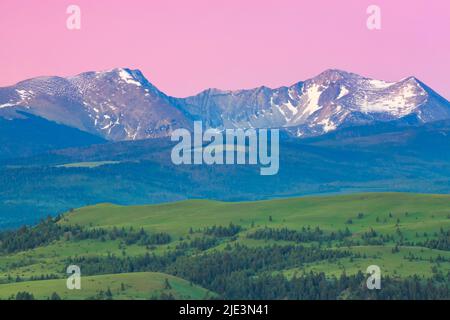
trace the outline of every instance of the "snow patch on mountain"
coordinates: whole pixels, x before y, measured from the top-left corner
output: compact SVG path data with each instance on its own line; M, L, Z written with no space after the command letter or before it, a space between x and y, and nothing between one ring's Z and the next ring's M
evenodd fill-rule
M388 82L380 80L370 79L369 81L368 79L368 84L374 89L385 89L389 87L395 83L391 82Z
M287 101L284 105L289 109L294 116L298 113L298 109L294 107L291 101Z
M322 92L321 88L318 85L314 84L306 90L304 94L307 100L307 102L302 112L302 116L308 116L312 114L321 108L319 104L319 100Z
M415 83L407 82L404 85L394 88L392 84L389 87L393 89L392 91L383 91L366 94L360 102L360 110L365 113L387 113L396 117L399 117L407 115L414 111L424 101L421 97L425 95L425 91Z
M141 87L142 85L140 82L135 80L131 74L127 71L123 69L119 69L119 73L120 79L127 83L128 84L132 84Z
M323 126L323 130L325 133L336 129L336 126L330 119L326 118L319 122L318 123L318 124Z
M341 86L339 94L337 98L336 98L337 100L345 96L349 93L349 91L345 86Z
M0 107L0 108L4 108L16 106L18 104L12 103L3 103L5 104L1 104Z

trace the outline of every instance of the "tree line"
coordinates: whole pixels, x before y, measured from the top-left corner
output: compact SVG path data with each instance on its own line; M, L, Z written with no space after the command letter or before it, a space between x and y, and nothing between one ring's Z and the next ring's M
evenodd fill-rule
M6 231L0 232L0 253L10 253L32 249L40 246L44 246L61 239L70 240L80 240L93 239L102 241L113 240L121 240L127 245L137 244L138 245L158 245L170 243L172 239L168 233L150 233L141 228L139 231L132 228L119 228L113 227L112 229L96 228L88 228L77 225L67 225L58 223L61 217L53 218L49 217L33 227L24 226L14 231Z

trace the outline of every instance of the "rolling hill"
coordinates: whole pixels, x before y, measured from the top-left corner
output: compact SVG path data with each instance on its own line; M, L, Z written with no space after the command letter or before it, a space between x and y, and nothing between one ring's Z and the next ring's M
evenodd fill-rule
M142 206L121 206L110 204L100 204L73 210L58 218L21 231L0 233L0 297L6 297L21 291L34 292L36 297L45 298L55 290L63 298L88 298L109 285L116 299L149 298L149 291L161 293L160 286L152 287L142 280L145 290L137 285L140 272L160 272L159 279L167 278L169 274L187 281L170 278L173 296L180 298L203 298L206 292L197 285L225 298L275 298L288 297L307 298L305 289L291 289L283 293L276 290L279 280L289 287L304 277L319 277L322 272L331 284L344 274L350 283L365 282L364 274L367 267L374 264L381 268L385 289L377 293L363 291L360 286L340 289L339 298L399 298L397 290L412 282L423 289L420 294L450 298L448 287L448 273L450 269L450 196L400 193L366 193L350 195L306 197L252 202L228 202L197 200ZM92 286L86 290L71 294L59 287L65 283L65 268L70 264L80 265L85 281L92 281ZM252 287L269 285L274 288L273 293L253 292ZM123 292L117 289L121 282L131 287ZM426 286L434 289L427 293Z
M202 299L215 296L209 291L193 285L189 284L189 282L167 274L147 272L138 272L134 273L93 276L84 277L81 284L82 290L68 290L64 279L29 281L11 284L2 285L0 288L0 299L4 300L16 295L19 292L27 292L32 294L35 299L43 300L51 298L54 292L62 299L67 300L79 300L99 298L109 290L118 299L129 299L140 300L149 299L153 297L160 297L162 293L173 298L186 300L193 299ZM171 288L165 287L166 278Z

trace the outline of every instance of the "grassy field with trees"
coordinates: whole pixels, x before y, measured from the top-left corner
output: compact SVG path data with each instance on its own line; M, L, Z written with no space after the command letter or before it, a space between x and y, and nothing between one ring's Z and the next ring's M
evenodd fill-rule
M237 299L450 299L450 196L400 193L365 193L360 194L295 198L249 202L225 202L202 200L193 200L147 206L123 206L103 204L75 209L55 218L48 218L37 225L0 233L0 299L210 299L214 298ZM68 290L65 286L67 277L66 268L70 265L78 265L82 270L82 290ZM365 285L367 277L366 270L369 265L379 265L383 281L381 290L368 290Z

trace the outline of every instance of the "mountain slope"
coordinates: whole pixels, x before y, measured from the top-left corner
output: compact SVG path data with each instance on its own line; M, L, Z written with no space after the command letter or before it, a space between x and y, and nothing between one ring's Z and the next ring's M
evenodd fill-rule
M23 81L14 86L0 89L0 117L15 118L14 110L25 110L29 113L103 137L109 140L130 140L163 136L167 136L173 128L180 127L190 128L190 123L184 114L170 103L169 98L146 80L140 72L127 69L115 69L107 72L88 72L72 77L65 78L55 77L42 77Z
M35 154L43 153L50 150L55 150L73 147L78 147L103 143L106 141L101 138L68 126L61 125L33 115L22 112L16 113L16 118L8 120L0 117L0 159L24 157L28 157Z

